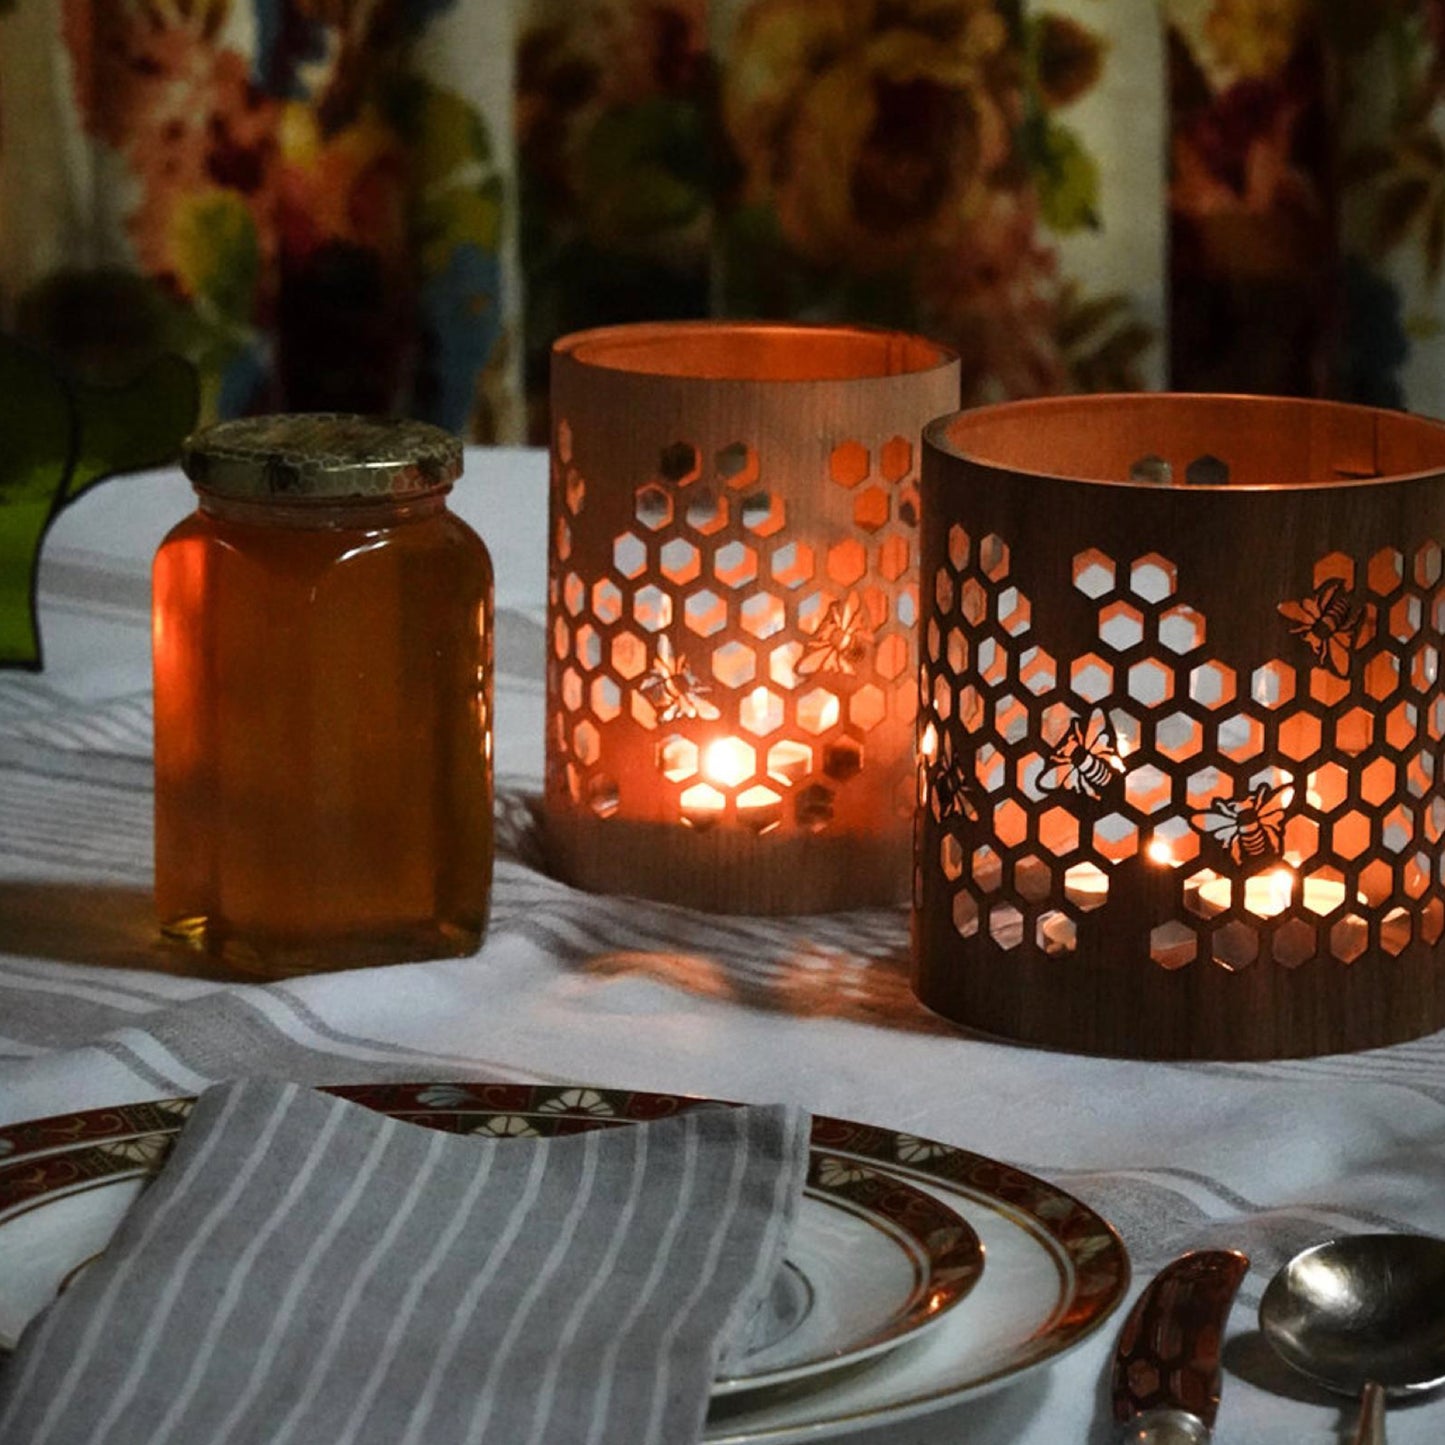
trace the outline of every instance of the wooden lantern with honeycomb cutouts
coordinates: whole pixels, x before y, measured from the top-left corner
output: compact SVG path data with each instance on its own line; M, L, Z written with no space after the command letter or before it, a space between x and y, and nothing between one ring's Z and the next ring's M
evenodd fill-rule
M1445 643L1445 427L1416 417L1326 403L1222 397L1140 396L1031 401L957 414L927 428L923 469L921 693L914 913L915 990L927 1005L981 1031L1058 1047L1145 1057L1273 1057L1358 1049L1414 1037L1445 1026L1445 803L1440 778L1445 709L1438 662Z
M941 346L903 333L844 327L700 322L623 325L559 340L553 352L546 752L544 831L549 863L562 878L595 891L636 894L721 912L815 913L907 898L913 798L920 433L925 422L958 406L958 360Z

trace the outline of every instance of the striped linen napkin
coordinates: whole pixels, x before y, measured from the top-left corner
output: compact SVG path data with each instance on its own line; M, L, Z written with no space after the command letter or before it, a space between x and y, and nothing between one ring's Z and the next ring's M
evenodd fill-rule
M7 1445L286 1445L680 1445L698 1439L719 1354L764 1303L796 1210L808 1161L808 1116L785 1106L699 1109L664 1121L553 1139L482 1140L430 1131L288 1083L247 1079L205 1091L160 1174L126 1216L106 1253L26 1332L0 1381L0 1440Z

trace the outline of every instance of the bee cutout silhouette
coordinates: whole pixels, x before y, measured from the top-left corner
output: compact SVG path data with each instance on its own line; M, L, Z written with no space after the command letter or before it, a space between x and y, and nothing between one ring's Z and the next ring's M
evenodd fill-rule
M815 631L807 640L795 668L797 676L806 677L822 673L839 673L852 675L865 654L872 633L862 618L862 604L857 592L852 592L842 604L835 600L831 603Z
M1116 747L1111 724L1106 713L1096 707L1087 720L1073 716L1063 737L1051 752L1037 782L1038 787L1043 793L1066 792L1098 800L1117 783L1124 770L1124 762Z
M1369 607L1353 608L1342 579L1332 576L1320 584L1311 595L1298 600L1278 604L1278 612L1292 623L1291 634L1302 638L1310 650L1316 664L1344 678L1349 673L1351 654L1369 640L1372 612Z
M711 721L721 717L720 710L705 697L711 689L693 673L685 656L675 654L669 638L665 634L659 638L656 656L649 671L639 680L638 688L656 711L660 722L699 719Z
M1261 782L1241 799L1215 799L1208 808L1191 816L1191 825L1227 850L1236 865L1277 857L1282 850L1285 816L1293 795L1293 786L1288 783L1273 786Z

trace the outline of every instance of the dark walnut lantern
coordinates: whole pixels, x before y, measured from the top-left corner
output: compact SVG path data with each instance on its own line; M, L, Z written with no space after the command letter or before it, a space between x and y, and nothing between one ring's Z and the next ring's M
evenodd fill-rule
M914 916L915 989L928 1006L979 1031L1071 1049L1146 1057L1258 1058L1350 1050L1412 1038L1445 1025L1440 939L1445 927L1445 799L1438 783L1445 716L1438 661L1445 631L1445 426L1406 415L1311 401L1158 395L1034 401L955 414L927 427L923 466L921 696Z
M905 333L842 327L689 321L623 326L575 334L558 342L553 352L546 765L543 833L552 868L586 889L643 895L721 912L794 913L899 901L907 898L913 801L920 435L925 422L958 406L958 360L944 348Z

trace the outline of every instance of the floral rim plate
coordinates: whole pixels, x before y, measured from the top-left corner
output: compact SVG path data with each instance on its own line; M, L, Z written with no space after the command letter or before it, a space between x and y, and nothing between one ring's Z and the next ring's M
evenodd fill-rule
M819 1153L911 1184L949 1205L970 1224L985 1248L988 1265L967 1298L919 1335L846 1370L832 1370L799 1383L716 1398L704 1437L708 1445L787 1445L900 1421L986 1392L1054 1361L1099 1330L1128 1293L1128 1253L1111 1227L1087 1206L1045 1181L964 1149L875 1126L815 1115L811 1142ZM16 1214L64 1188L72 1196L49 1206L67 1214L37 1235L26 1267L47 1268L52 1282L105 1243L115 1219L108 1212L98 1229L83 1191L126 1169L135 1181L145 1161L97 1158L90 1145L140 1149L146 1136L174 1132L183 1120L186 1103L165 1102L60 1116L0 1130L0 1177L7 1181L0 1211L0 1242ZM520 1114L572 1115L599 1107L616 1119L641 1120L661 1117L704 1100L583 1086L439 1085L379 1085L335 1090L361 1103L404 1116L445 1112L427 1099L448 1099L458 1127L506 1131L527 1126Z
M814 1146L800 1214L768 1307L755 1319L743 1352L714 1384L715 1398L788 1383L865 1360L936 1324L970 1292L982 1274L985 1258L976 1233L949 1204L891 1174ZM178 1099L51 1118L0 1132L0 1347L12 1347L24 1323L96 1256L147 1177L159 1170L194 1101ZM587 1088L433 1085L334 1088L333 1092L408 1121L455 1132L495 1136L559 1135L659 1118L699 1102L674 1096L616 1093Z

